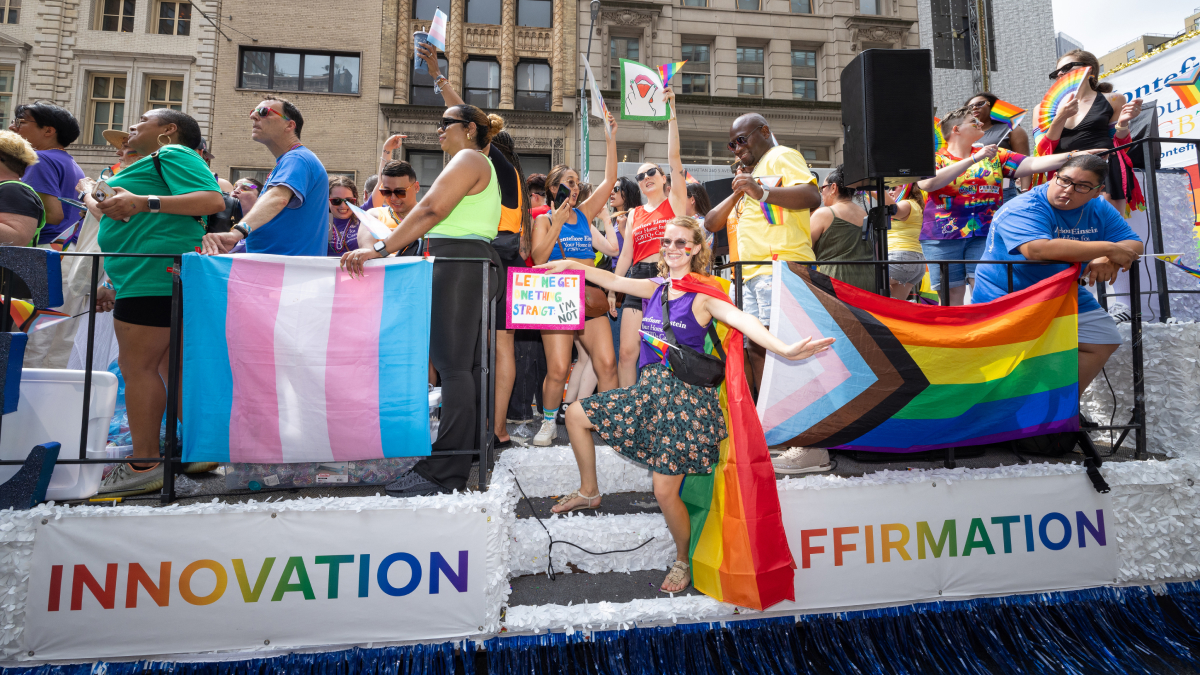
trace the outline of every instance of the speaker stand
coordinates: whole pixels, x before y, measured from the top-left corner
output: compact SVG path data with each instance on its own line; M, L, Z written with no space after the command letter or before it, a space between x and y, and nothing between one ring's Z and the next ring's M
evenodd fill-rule
M875 260L885 263L874 265L878 294L890 298L890 271L887 263L888 259L887 233L891 228L891 216L896 213L896 205L886 205L885 196L886 188L884 178L876 178L875 190L876 205L870 209L868 216L869 228L870 232L864 231L863 237L872 236L874 240Z

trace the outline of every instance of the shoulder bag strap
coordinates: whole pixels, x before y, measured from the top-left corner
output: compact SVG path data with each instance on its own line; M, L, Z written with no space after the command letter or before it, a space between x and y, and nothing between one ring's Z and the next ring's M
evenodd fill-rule
M161 160L159 156L159 151L154 151L151 156L154 166L160 178L166 186L171 195L174 195L173 189L165 177L161 165Z
M674 335L670 320L670 316L668 298L671 286L669 277L663 284L660 284L661 296L661 319L664 335L667 343L673 346L677 346L677 342Z

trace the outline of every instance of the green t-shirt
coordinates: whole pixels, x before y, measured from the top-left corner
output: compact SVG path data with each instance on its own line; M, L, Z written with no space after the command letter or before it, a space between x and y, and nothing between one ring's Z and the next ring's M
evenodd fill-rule
M200 244L205 231L203 223L195 217L163 213L137 213L127 223L104 216L99 223L98 243L104 253L154 253L181 254L191 252ZM140 196L171 196L203 191L221 191L211 171L195 152L180 145L168 145L159 150L160 165L167 182L163 182L150 155L138 160L108 181L110 185ZM106 258L104 266L116 289L117 298L172 295L171 261L163 258Z

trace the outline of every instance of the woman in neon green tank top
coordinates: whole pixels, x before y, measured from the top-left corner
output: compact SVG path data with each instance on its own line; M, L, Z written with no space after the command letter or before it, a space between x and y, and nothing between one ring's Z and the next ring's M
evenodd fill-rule
M443 403L438 439L433 444L434 451L477 448L479 424L480 327L483 319L479 295L482 282L480 262L449 264L440 261L456 258L492 259L489 286L493 300L501 299L499 273L503 264L490 243L497 235L501 212L501 198L495 170L482 150L503 126L503 119L466 104L447 108L438 126L439 144L452 158L424 197L387 239L377 243L374 249L357 249L342 256L342 265L351 275L361 274L364 262L393 253L424 237L430 255L440 258L433 270L430 360L441 378ZM386 488L390 494L409 496L463 489L470 470L472 455L445 455L420 461L414 469Z

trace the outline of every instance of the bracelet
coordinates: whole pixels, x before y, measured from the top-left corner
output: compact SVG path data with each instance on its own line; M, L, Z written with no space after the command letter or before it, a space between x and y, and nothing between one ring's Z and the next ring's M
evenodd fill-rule
M111 290L115 290L115 288L111 282L111 281L107 280L101 284L101 288L103 288Z

